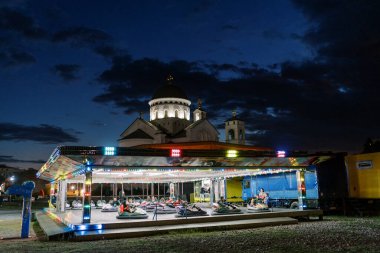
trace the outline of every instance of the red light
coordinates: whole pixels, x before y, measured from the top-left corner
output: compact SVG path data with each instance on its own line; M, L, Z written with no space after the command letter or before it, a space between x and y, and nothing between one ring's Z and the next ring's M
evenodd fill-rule
M92 194L88 193L85 193L85 196L90 196Z
M181 157L182 151L183 150L177 149L171 149L171 157Z

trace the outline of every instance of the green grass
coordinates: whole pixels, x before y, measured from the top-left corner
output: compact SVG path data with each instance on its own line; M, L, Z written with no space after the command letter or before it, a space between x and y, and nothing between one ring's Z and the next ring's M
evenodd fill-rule
M378 242L380 233L380 217L368 218L358 218L350 217L330 216L321 221L301 222L297 225L292 225L241 230L205 232L194 230L178 233L172 232L168 234L142 238L121 239L83 242L56 241L52 242L43 241L42 232L37 224L32 225L37 237L27 240L0 241L0 252L93 252L187 252L261 252L376 252L380 252L380 246Z

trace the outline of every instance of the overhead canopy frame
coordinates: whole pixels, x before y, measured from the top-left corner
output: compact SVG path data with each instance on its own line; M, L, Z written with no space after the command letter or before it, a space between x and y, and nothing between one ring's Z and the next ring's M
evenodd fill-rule
M268 150L258 149L248 149L234 150L234 156L229 155L226 149L211 150L207 149L189 149L179 150L178 157L172 157L172 149L164 148L137 149L133 148L65 146L56 148L48 160L41 168L37 174L39 178L52 182L65 179L69 182L83 182L86 169L91 167L93 183L146 183L195 181L207 178L225 178L274 173L309 169L321 162L328 160L332 155L298 155L294 154L290 157L277 157L275 152ZM176 148L178 153L178 144Z

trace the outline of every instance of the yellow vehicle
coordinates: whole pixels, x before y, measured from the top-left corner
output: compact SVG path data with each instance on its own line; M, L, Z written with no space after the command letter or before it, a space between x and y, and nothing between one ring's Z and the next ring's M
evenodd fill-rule
M352 155L346 156L345 160L347 172L348 187L349 193L349 198L370 199L380 199L380 151L375 153L371 153Z

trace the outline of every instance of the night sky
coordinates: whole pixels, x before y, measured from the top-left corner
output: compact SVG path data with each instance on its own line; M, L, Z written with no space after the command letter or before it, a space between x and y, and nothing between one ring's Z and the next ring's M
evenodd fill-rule
M236 108L238 116L246 121L247 138L250 144L288 150L322 150L359 152L368 137L379 137L380 121L380 96L378 87L380 83L380 1L322 1L318 0L292 1L279 0L263 1L103 1L1 0L0 8L0 164L14 167L39 169L57 145L116 146L120 134L142 111L147 121L149 109L147 102L169 74L173 75L175 83L183 88L190 98L194 110L197 99L201 98L209 118L220 130L220 140L224 141L224 122Z

